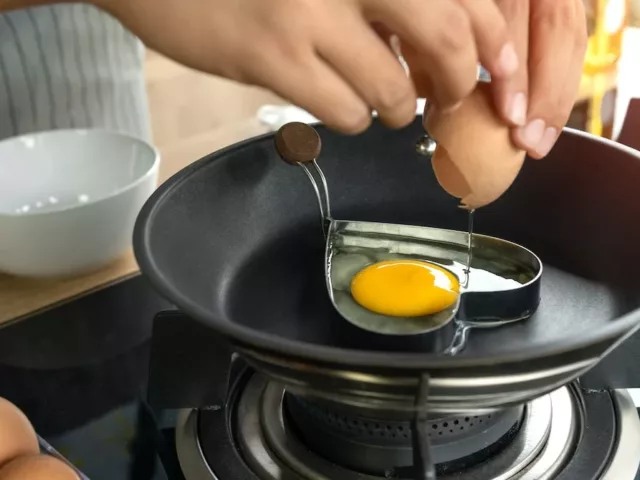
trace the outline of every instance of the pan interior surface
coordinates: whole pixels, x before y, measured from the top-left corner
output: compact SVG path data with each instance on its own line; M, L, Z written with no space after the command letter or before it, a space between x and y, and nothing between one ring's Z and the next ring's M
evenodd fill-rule
M326 288L324 270L325 245L315 197L301 170L283 164L278 158L270 135L213 155L189 167L161 187L144 210L137 229L136 252L144 274L182 309L239 341L259 345L265 338L296 346L300 352L322 346L371 352L396 352L440 355L442 346L431 333L412 337L391 337L364 331L345 321L333 308ZM476 212L476 232L515 242L538 254L544 265L540 307L530 319L494 330L478 331L459 357L486 358L555 346L568 350L590 336L622 324L627 331L640 320L635 311L640 305L637 249L640 244L640 202L636 201L640 175L640 162L633 152L578 133L565 132L549 157L542 161L528 161L512 188L495 203ZM388 130L376 122L365 134L348 138L318 127L324 149L319 161L328 179L334 217L466 231L467 215L439 186L428 161L414 152L414 141L422 132L419 120L401 132Z

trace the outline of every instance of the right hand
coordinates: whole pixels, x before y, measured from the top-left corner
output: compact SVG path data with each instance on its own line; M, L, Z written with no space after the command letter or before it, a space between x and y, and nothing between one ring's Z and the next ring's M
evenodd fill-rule
M354 134L365 130L371 122L371 110L376 109L382 121L391 127L400 128L410 123L415 117L417 93L422 93L441 108L453 108L475 88L478 62L482 63L496 82L507 81L518 68L518 60L503 17L493 0L94 0L97 4L116 16L151 48L193 68L242 82L267 88L308 111L330 126L345 133ZM419 92L374 24L386 32L396 34L414 58L412 65L419 65L420 87L426 90Z

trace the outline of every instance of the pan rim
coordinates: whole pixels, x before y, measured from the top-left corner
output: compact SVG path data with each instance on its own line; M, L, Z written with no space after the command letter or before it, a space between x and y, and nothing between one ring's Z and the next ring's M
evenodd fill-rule
M428 353L413 353L347 349L289 339L257 330L229 320L220 319L208 314L206 310L182 294L180 290L164 276L151 254L150 233L152 222L165 198L198 170L254 143L258 143L274 136L274 131L246 139L204 156L173 175L155 190L145 203L138 216L133 233L133 250L141 272L158 292L185 314L224 335L232 341L263 351L268 351L285 356L296 357L327 364L335 364L338 358L340 363L363 368L405 369L448 369L518 364L575 352L603 342L617 339L621 341L640 329L640 309L634 310L614 320L609 324L595 332L590 331L573 337L569 341L559 340L528 348L499 353L469 356L445 356ZM564 127L563 133L606 144L613 148L621 150L640 161L640 152L621 144L580 131Z

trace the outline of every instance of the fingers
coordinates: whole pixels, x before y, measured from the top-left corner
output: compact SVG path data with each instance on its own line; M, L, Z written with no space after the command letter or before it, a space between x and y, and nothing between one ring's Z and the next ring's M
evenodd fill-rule
M529 106L527 124L514 132L513 139L516 144L527 151L533 158L543 158L553 146L566 122L575 99L575 83L579 82L584 55L583 46L586 41L585 19L583 7L577 3L582 0L537 0L530 3L530 36L528 66L529 74Z
M578 40L575 45L573 53L565 79L562 83L562 88L559 102L555 107L555 113L550 114L552 119L549 123L559 125L548 133L549 137L543 139L538 149L530 154L534 158L538 159L543 158L557 141L570 116L579 92L584 64L584 59L586 51L586 43L587 35L585 26L585 31L577 37L585 41Z
M413 84L406 74L402 66L390 47L362 18L355 10L346 10L339 16L334 17L334 21L326 23L326 29L320 33L318 40L318 54L332 66L372 109L376 110L381 121L391 127L398 128L406 126L415 118L416 108L416 94ZM348 31L348 39L343 35Z
M491 86L498 111L507 124L519 126L526 124L528 104L528 67L527 63L529 43L529 0L497 0L496 5L501 12L505 21L519 60L519 65L516 71L510 78L492 78Z
M382 0L361 0L368 20L382 23L400 36L403 44L402 52L413 73L415 69L420 75L428 75L432 93L431 100L444 110L455 106L472 91L476 83L478 54L469 17L461 5L452 0L433 0L429 2L422 0L405 0L401 2Z
M421 0L404 0L400 2L391 2L383 0L362 0L368 18L384 23L402 36L403 54L410 67L412 76L419 94L426 96L442 110L454 108L473 90L476 84L478 61L482 63L496 81L508 80L518 69L520 62L514 45L510 38L503 15L492 0L432 0L428 2ZM509 94L510 83L504 83L505 96ZM503 116L507 117L509 113L504 106L499 106L504 109Z
M457 0L468 14L474 35L478 53L479 61L492 76L492 80L510 78L518 69L520 61L514 44L511 40L505 19L494 0Z
M252 66L251 77L258 79L255 83L270 89L283 98L310 112L329 127L347 134L356 134L365 130L371 124L371 109L348 83L321 59L311 52L294 57L279 54L278 50L273 50L269 57L256 58Z
M425 98L434 103L440 105L445 104L445 108L451 108L460 103L455 99L450 105L446 105L446 102L439 101L431 77L434 73L433 68L425 61L425 56L417 51L409 43L401 43L401 48L403 57L409 68L410 75L415 87L418 98Z

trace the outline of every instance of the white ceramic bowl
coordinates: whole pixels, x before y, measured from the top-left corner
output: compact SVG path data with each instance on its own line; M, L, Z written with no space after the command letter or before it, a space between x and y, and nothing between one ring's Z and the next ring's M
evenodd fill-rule
M122 134L99 130L58 130L11 138L0 142L0 271L16 275L36 277L64 276L86 272L104 265L118 257L131 246L133 227L139 210L156 187L159 165L159 154L153 147L142 141Z

